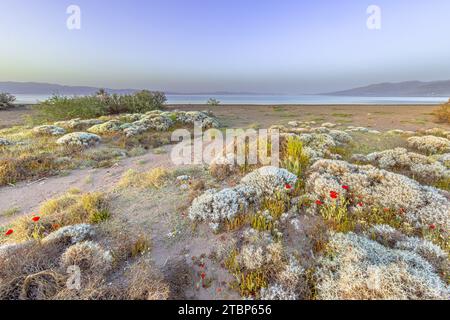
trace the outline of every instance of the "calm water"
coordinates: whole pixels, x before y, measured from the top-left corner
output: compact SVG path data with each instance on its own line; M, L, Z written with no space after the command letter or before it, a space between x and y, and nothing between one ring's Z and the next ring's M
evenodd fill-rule
M340 104L344 105L353 104L439 104L447 101L449 97L348 97L332 96L310 95L167 95L168 100L168 104L205 104L209 98L214 98L218 100L223 104L267 104L271 105L276 104L309 104L313 105L328 104ZM47 99L51 95L28 95L16 94L17 103L28 103L30 104Z

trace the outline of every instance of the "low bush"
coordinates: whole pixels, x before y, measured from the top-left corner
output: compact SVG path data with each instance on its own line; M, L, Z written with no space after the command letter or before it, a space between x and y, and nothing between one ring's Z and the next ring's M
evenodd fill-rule
M437 109L435 110L434 114L438 122L446 123L450 123L450 99L447 103L443 104Z
M39 221L35 221L29 217L20 218L12 224L12 228L14 231L11 238L17 241L23 241L32 239L39 240L52 232L57 230L62 227L82 223L99 223L108 219L110 215L109 210L108 202L104 194L100 193L92 193L80 194L77 190L73 190L58 198L49 200L43 203L40 209Z
M2 110L10 108L14 106L13 103L16 99L14 96L8 93L0 93L0 110Z
M51 154L43 153L41 154L23 154L16 158L8 157L0 158L0 186L2 185L13 184L19 181L39 178L53 174L62 166L56 162L56 158Z
M289 137L284 145L284 149L282 161L282 167L293 173L298 177L305 177L305 172L309 166L310 160L309 156L304 152L304 147L302 141L295 137ZM302 183L303 179L299 179L298 183Z
M123 95L106 95L108 94L78 97L65 97L56 95L45 101L35 106L36 113L33 117L32 122L36 123L75 119L75 118L88 119L107 115L123 113L144 113L153 110L163 108L166 98L163 92L152 92L144 90L133 94Z
M118 188L136 188L143 189L154 188L158 189L162 187L165 183L170 173L167 169L161 168L155 168L145 173L141 173L131 169L125 172L118 184Z
M210 106L215 107L220 105L220 101L218 101L218 100L214 98L210 98L207 102L207 105Z

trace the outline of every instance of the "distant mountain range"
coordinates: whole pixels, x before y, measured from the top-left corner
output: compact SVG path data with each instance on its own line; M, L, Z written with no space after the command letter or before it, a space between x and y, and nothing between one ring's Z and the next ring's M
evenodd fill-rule
M70 86L46 83L28 82L0 82L0 92L6 92L11 94L44 95L58 94L59 95L88 95L93 94L98 91L101 87L77 86ZM242 95L264 95L260 93L246 92L238 92L218 91L216 92L202 92L190 93L166 92L166 94L181 95L185 94L196 95L231 95L235 94ZM125 94L129 94L140 90L138 89L116 89L104 88L108 93ZM271 95L278 95L275 93L264 93Z
M88 95L93 94L100 89L99 88L86 86L69 86L54 84L45 83L27 82L0 82L0 92L7 92L14 95L15 94L43 95L59 94L60 95ZM131 89L105 89L110 93L114 93L123 94L135 92L137 90Z
M384 97L450 97L450 80L438 81L426 82L414 81L391 83L384 83L374 84L362 87L341 91L329 93L325 93L324 95L339 96L351 96Z
M450 80L438 81L426 82L414 81L391 83L379 83L347 90L328 93L322 93L322 95L335 96L350 96L373 97L450 97ZM87 95L94 94L100 88L85 86L69 86L45 83L27 82L0 82L0 92L7 92L12 94L43 95L59 94L60 95ZM243 92L235 92L222 91L218 92L179 93L175 92L166 92L166 94L179 95L185 94L196 95L264 95L263 93ZM112 89L104 88L108 93L127 94L139 91L136 89ZM275 93L265 93L265 95L279 95Z

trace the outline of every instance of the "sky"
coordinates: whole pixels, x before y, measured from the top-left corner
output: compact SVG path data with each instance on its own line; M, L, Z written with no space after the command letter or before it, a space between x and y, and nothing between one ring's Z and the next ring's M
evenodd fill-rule
M116 0L0 0L0 81L30 81L114 88L142 88L175 92L207 92L222 91L297 94L327 92L375 83L417 80L426 81L450 79L450 0L310 0ZM81 29L69 30L66 23L69 16L66 11L70 5L77 5L81 11ZM381 11L381 29L369 29L366 23L369 16L366 9L371 5L377 5Z

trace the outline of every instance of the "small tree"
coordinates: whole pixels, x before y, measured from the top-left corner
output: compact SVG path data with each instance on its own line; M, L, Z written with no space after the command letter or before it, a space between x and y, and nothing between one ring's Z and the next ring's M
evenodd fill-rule
M107 92L104 88L100 88L95 94L99 99L104 100L108 97L108 93Z
M16 100L15 96L12 95L8 93L0 93L0 110L1 110L13 107L14 106L13 102Z
M210 98L207 102L207 105L214 107L219 106L221 102L219 101L214 98Z

